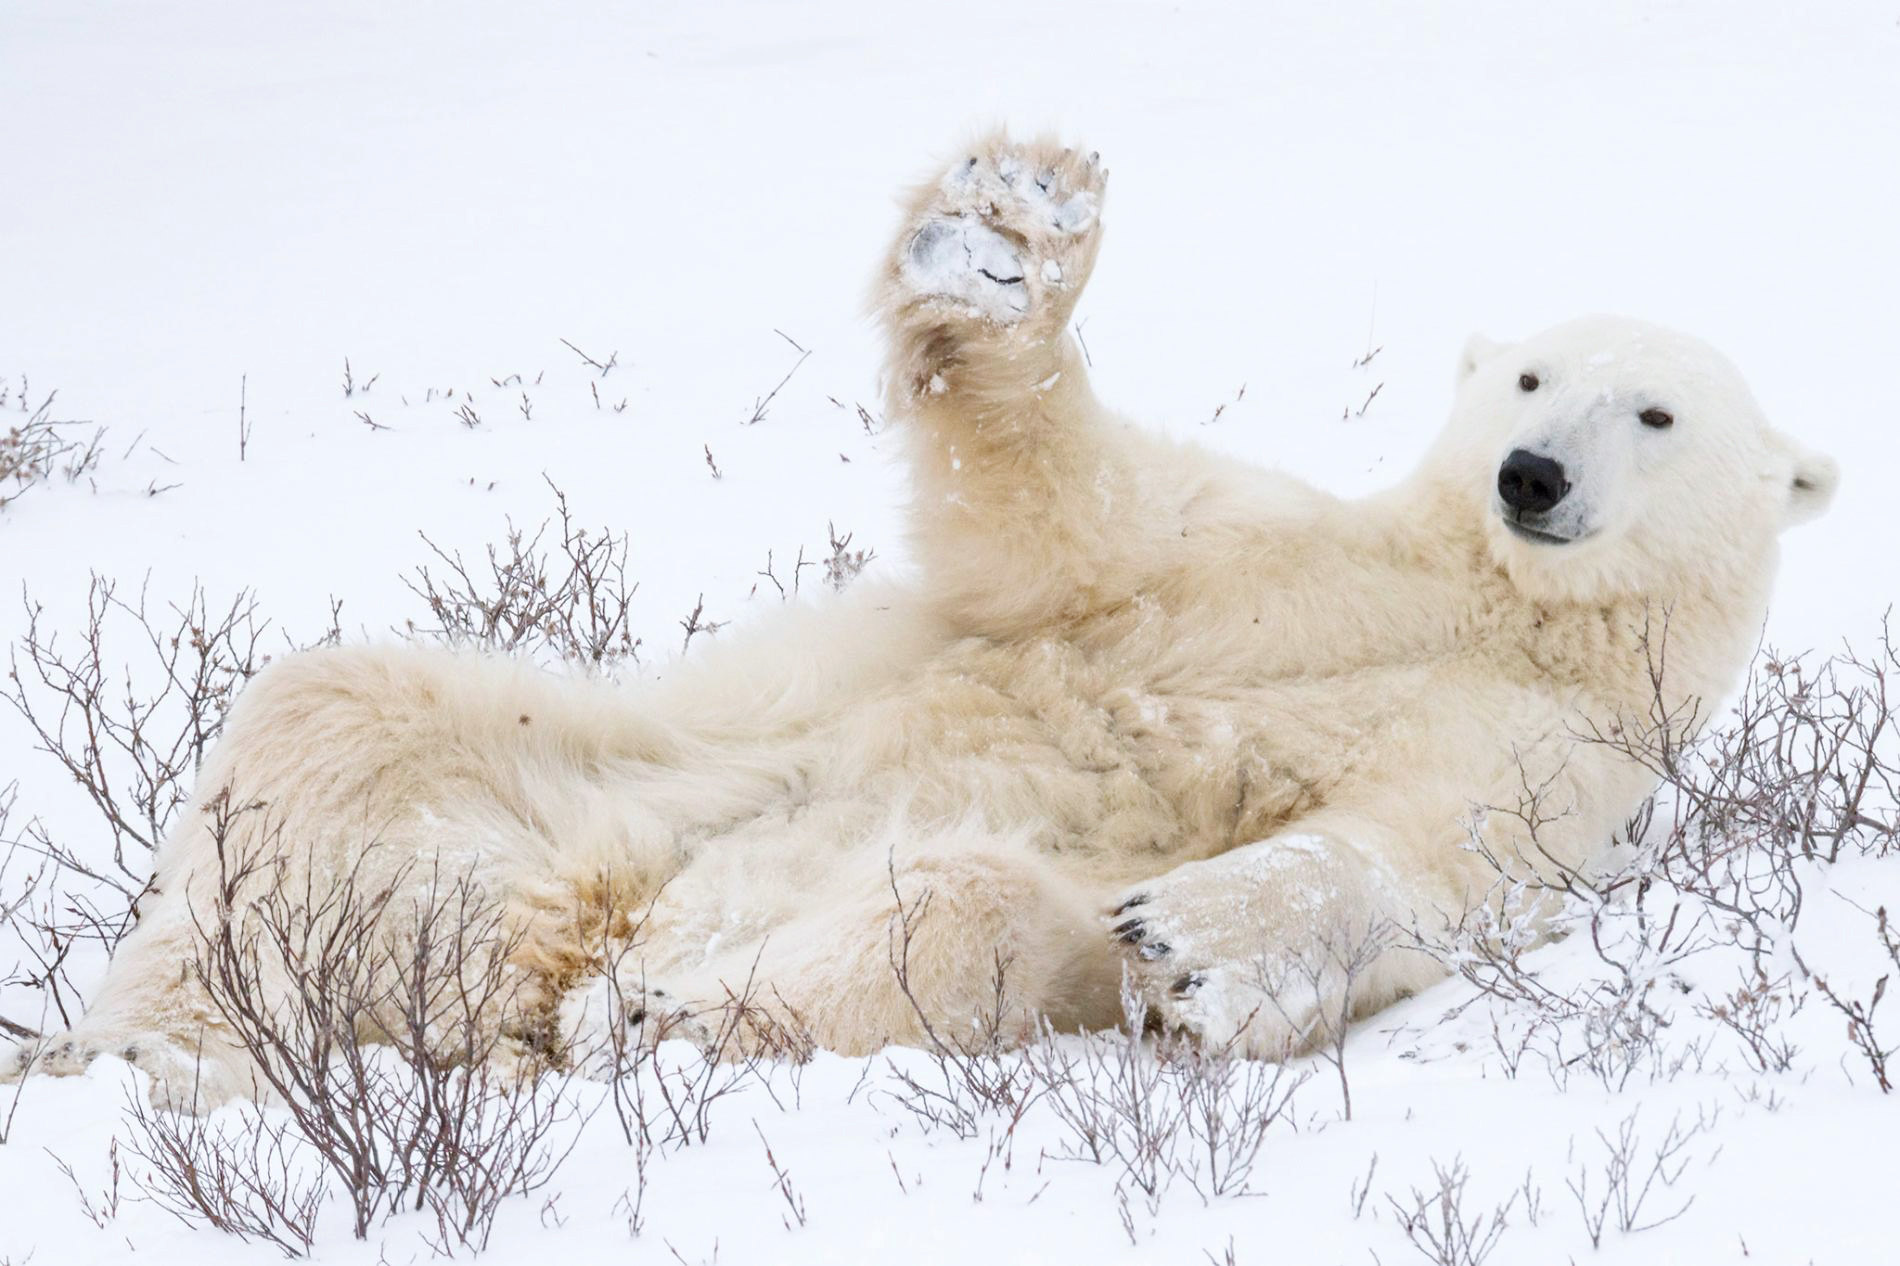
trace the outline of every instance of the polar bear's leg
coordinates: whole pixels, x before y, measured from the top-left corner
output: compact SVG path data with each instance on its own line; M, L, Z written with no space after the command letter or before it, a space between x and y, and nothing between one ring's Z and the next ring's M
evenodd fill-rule
M100 1056L118 1057L148 1074L153 1101L177 1107L208 1108L257 1088L256 1068L231 1037L195 978L192 965L198 960L198 938L181 901L160 894L147 897L147 909L138 925L120 942L107 977L75 1030L0 1052L0 1083L31 1077L80 1075Z
M260 855L274 844L261 813L220 813L206 804L193 804L177 818L160 853L160 865L152 887L140 900L138 921L118 943L104 975L73 1028L0 1056L0 1080L82 1074L101 1055L119 1058L149 1074L154 1102L208 1108L257 1088L256 1069L223 1022L202 984L199 970L205 959L199 918L210 918L215 905L215 878L193 875L182 854L208 838L215 818L232 855Z
M1112 566L1118 543L1163 517L1144 505L1143 463L1090 391L1084 357L1067 324L1099 250L1104 172L1095 156L1045 143L1017 143L991 136L965 151L939 179L917 190L876 292L888 346L885 373L889 413L902 420L911 451L913 539L931 603L963 628L990 633L1010 633L1085 614L1090 607L1124 600L1129 581Z
M1181 867L1129 889L1106 913L1107 937L1120 948L1143 995L1165 1026L1216 1044L1234 1043L1255 1057L1282 1058L1331 1039L1348 1023L1436 980L1443 973L1427 956L1400 948L1400 937L1420 903L1403 891L1377 857L1376 845L1349 832L1293 829L1269 839Z
M1040 1015L1062 1029L1110 1026L1119 1018L1119 956L1099 937L1094 902L1045 860L1014 841L972 842L960 831L949 838L920 842L835 878L809 914L775 930L763 943L733 953L684 983L684 991L701 1012L751 988L751 1001L769 1012L792 1012L823 1048L847 1054L869 1054L891 1043L926 1044L925 1020L945 1041L970 1037L997 1016L1004 1036L1013 1041Z
M321 909L342 876L352 875L365 902L392 891L398 911L423 898L454 899L456 885L502 914L483 928L519 940L524 1006L539 1004L537 972L560 971L578 951L564 944L585 884L612 870L614 903L630 909L664 881L673 862L666 824L614 813L591 770L664 756L668 734L599 693L500 659L380 646L303 654L274 664L250 684L231 713L223 738L200 774L199 802L182 816L159 851L155 893L118 951L90 1008L71 1033L51 1039L32 1064L34 1073L78 1073L100 1054L116 1054L149 1068L168 1099L209 1104L249 1089L251 1067L223 1034L215 1007L197 975L205 944L198 925L218 917L222 855L238 867L257 865L228 901L240 921L266 890L288 891L291 909ZM273 989L285 969L267 953L260 965ZM217 844L218 804L228 805L222 854ZM25 1050L13 1057L16 1071L33 1055Z

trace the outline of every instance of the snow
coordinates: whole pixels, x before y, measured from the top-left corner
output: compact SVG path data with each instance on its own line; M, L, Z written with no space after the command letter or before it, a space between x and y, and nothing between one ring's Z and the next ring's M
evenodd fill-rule
M1883 2L1400 5L972 3L946 10L844 2L403 6L352 0L318 6L68 0L0 12L6 196L0 202L0 376L34 401L57 388L56 415L110 427L95 487L40 487L0 512L0 642L23 632L22 586L68 636L80 626L89 571L147 586L155 604L252 587L289 638L315 637L339 597L345 631L376 636L423 614L400 577L427 557L417 533L466 554L553 509L543 476L566 491L580 521L630 531L646 671L662 673L699 594L708 620L753 620L779 604L759 569L847 529L890 570L905 566L898 436L877 426L876 343L859 303L895 223L891 198L996 119L1100 148L1115 171L1106 248L1078 313L1098 395L1148 423L1351 494L1392 482L1434 438L1467 333L1513 337L1587 311L1621 311L1703 335L1739 363L1770 416L1848 472L1830 516L1790 535L1769 641L1793 649L1868 640L1900 588L1885 470L1900 462L1890 361L1900 338L1899 162L1900 14ZM1180 1185L1123 1232L1110 1170L1067 1159L1050 1118L1028 1117L1008 1156L922 1129L891 1101L888 1065L820 1056L787 1111L756 1087L721 1105L709 1143L653 1157L640 1236L616 1207L634 1167L610 1112L598 1112L548 1191L502 1213L490 1259L769 1262L1163 1261L1316 1262L1414 1259L1389 1204L1457 1156L1471 1169L1467 1213L1500 1202L1530 1174L1543 1199L1537 1226L1518 1209L1491 1262L1879 1262L1896 1255L1890 1193L1900 1100L1878 1094L1841 1039L1841 1018L1813 999L1788 1027L1801 1052L1789 1074L1750 1074L1691 1004L1734 983L1737 962L1712 954L1685 967L1669 1044L1714 1043L1704 1063L1623 1087L1502 1070L1484 1007L1450 983L1362 1024L1349 1046L1354 1112L1348 1123L1323 1064L1265 1150L1252 1197L1203 1201ZM257 1262L276 1256L129 1201L96 1226L54 1157L97 1199L132 1073L109 1059L83 1079L31 1083L0 1154L0 1263ZM1721 1108L1665 1207L1695 1197L1679 1220L1591 1248L1565 1183L1633 1111L1645 1139ZM1900 901L1892 863L1833 868L1811 886L1801 952L1866 991L1865 910ZM10 714L0 716L0 774L57 833L83 833L91 811ZM326 1264L426 1261L421 1217L397 1218L359 1245L333 1204L317 1243ZM786 1226L760 1132L807 1204L808 1224ZM1601 966L1577 936L1539 953L1560 978ZM762 407L796 358L779 331L813 353ZM1355 1217L1352 1194L1376 1155L1370 1197ZM0 1013L36 1021L12 987Z
M919 294L952 296L968 301L973 312L1004 322L1020 316L1028 310L1028 296L1020 284L1023 279L1021 258L1004 237L968 215L929 221L915 236L904 258L903 278Z

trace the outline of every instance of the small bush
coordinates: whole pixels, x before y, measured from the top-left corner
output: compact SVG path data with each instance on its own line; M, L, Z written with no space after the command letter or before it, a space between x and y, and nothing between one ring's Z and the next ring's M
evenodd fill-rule
M284 860L284 825L258 831L257 851L239 856L231 850L239 818L266 812L221 794L212 800L210 829L220 869L216 909L197 913L204 947L194 968L214 1010L349 1201L358 1239L383 1218L403 1210L428 1210L437 1222L437 1249L484 1246L502 1202L543 1186L571 1148L583 1121L567 1090L567 1080L506 1043L506 1022L520 1004L523 981L509 961L520 940L472 878L406 867L385 882L369 883L362 863L329 880L292 876Z
M0 410L14 412L21 420L0 426L0 511L33 488L57 476L74 483L97 469L105 428L95 427L85 439L70 438L74 431L87 424L56 420L50 415L58 391L48 393L37 407L29 407L29 386L23 378L17 393L10 382L0 381Z
M556 517L528 534L509 523L504 547L489 546L482 564L472 564L441 549L425 535L421 538L442 568L438 575L425 564L403 582L427 605L432 624L409 624L410 634L445 643L525 655L611 675L622 663L637 663L641 640L630 631L629 612L638 584L627 580L628 536L603 530L593 534L574 523L564 492L549 483L557 502ZM558 539L551 550L541 544L558 520Z

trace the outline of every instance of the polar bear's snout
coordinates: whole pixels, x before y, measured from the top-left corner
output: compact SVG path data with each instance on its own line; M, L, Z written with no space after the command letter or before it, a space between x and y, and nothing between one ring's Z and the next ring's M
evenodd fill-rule
M1569 498L1574 486L1564 463L1553 457L1520 447L1512 449L1499 467L1496 482L1499 517L1515 537L1542 545L1567 545L1593 534L1590 507L1581 504L1582 498Z
M1569 493L1571 485L1567 478L1564 466L1554 459L1519 448L1511 451L1499 469L1497 484L1499 496L1507 506L1521 514L1541 514L1556 506Z

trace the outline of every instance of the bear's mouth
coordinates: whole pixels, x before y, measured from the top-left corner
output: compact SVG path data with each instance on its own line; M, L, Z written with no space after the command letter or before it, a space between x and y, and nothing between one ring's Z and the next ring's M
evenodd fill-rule
M1508 515L1501 516L1509 529L1520 538L1541 544L1554 545L1565 545L1573 543L1581 538L1561 535L1528 525Z

